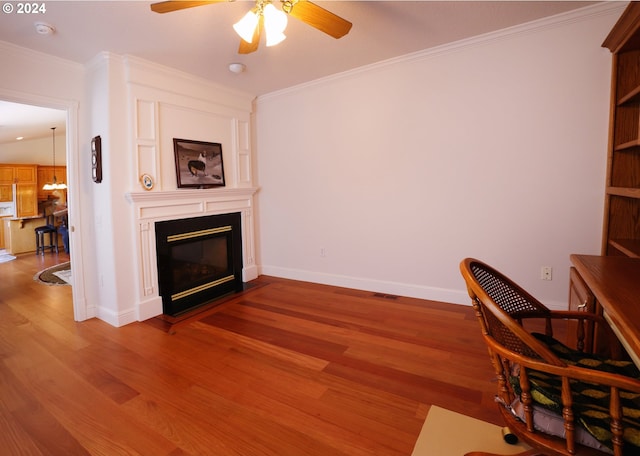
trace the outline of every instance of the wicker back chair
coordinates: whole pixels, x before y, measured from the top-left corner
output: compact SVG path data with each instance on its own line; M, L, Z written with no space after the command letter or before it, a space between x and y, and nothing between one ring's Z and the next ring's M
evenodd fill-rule
M610 360L592 353L584 347L585 327L598 326L609 328L601 316L587 312L550 310L514 282L491 267L475 259L464 259L459 266L467 286L497 378L497 401L502 415L511 432L534 449L522 454L559 455L640 455L640 371L630 360ZM554 338L554 327L561 329L573 328L577 332L566 339L577 341L576 347L569 347ZM525 328L532 325L540 329L539 334ZM472 455L488 454L476 452ZM576 321L568 326L570 320Z

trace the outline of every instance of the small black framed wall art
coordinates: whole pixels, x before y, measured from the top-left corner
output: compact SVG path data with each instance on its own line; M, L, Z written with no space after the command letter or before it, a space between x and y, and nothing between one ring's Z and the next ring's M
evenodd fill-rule
M223 163L222 145L217 143L173 138L174 145L175 163L178 188L208 188L225 186L224 168Z

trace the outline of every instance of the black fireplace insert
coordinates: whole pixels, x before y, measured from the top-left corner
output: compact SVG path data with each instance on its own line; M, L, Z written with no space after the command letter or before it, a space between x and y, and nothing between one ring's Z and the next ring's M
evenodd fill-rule
M225 214L166 221L155 223L159 292L162 298L164 313L173 316L183 313L194 308L211 302L224 295L243 290L241 219L240 213Z

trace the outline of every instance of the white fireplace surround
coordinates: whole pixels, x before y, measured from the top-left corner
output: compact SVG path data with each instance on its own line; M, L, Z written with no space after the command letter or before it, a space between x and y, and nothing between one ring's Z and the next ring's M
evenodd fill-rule
M225 188L166 191L132 192L126 195L134 210L135 229L136 235L135 243L136 251L134 256L136 264L138 291L137 302L135 306L135 319L142 321L162 314L162 299L159 294L156 249L155 222L203 216L241 212L243 266L242 275L243 283L257 278L258 272L255 262L255 237L254 233L253 198L258 189L253 187L250 188Z

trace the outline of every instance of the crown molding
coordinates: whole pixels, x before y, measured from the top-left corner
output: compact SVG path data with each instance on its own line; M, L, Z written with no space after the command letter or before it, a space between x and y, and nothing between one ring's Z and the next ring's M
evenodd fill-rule
M415 61L423 60L447 54L497 41L508 39L525 34L533 33L589 19L593 17L618 13L622 14L628 2L612 1L605 1L598 4L548 17L487 33L392 58L314 80L257 97L257 103L288 93L296 92L337 80L349 78L364 73L380 70L393 65Z

